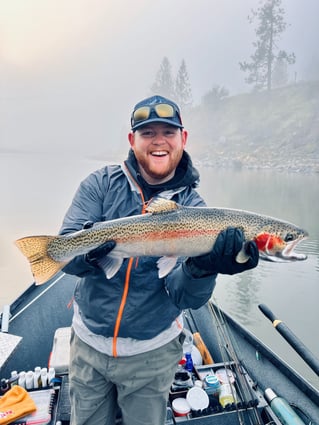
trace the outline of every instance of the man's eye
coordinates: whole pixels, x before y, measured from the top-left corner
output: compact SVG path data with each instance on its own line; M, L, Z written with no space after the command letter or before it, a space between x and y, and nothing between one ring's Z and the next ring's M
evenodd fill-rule
M173 130L168 130L163 133L167 136L171 136L175 135L175 131Z
M143 131L142 134L143 137L152 137L154 136L154 132L153 132L149 130L147 131Z

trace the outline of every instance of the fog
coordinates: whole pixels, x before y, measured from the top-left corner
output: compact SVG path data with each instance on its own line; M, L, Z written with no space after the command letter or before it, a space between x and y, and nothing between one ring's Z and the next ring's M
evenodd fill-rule
M13 243L19 237L35 234L56 234L66 210L81 179L109 160L122 160L128 149L129 118L133 105L149 94L164 56L169 59L175 76L184 58L190 80L195 105L200 104L202 97L216 85L227 88L230 96L251 91L239 66L240 61L249 61L254 51L255 26L248 23L247 16L260 5L258 0L90 0L0 0L0 198L1 202L0 261L0 307L16 298L32 279L29 265ZM318 199L317 174L296 176L279 174L230 171L220 177L221 184L211 185L217 178L214 168L201 168L203 195L209 206L225 206L255 210L302 224L312 235L308 262L296 262L288 273L274 271L267 279L267 269L261 267L254 282L235 281L235 285L219 286L218 294L231 310L259 325L261 321L255 314L258 302L265 302L279 312L285 309L289 319L296 318L295 326L311 349L316 331L318 311L310 306L319 298L314 295L318 279L318 214L316 208L309 208L311 200ZM319 51L318 0L282 0L286 21L289 25L280 40L280 49L296 54L296 63L288 68L290 81L319 80ZM189 134L188 145L194 153L198 147L192 141L192 129L185 121ZM266 329L263 340L274 340ZM248 309L234 303L247 300ZM296 315L295 299L300 314Z
M239 61L248 61L254 50L252 43L255 39L254 26L248 23L247 16L260 5L258 0L200 0L196 1L174 0L162 0L155 2L148 0L108 0L0 0L0 147L2 151L51 152L60 155L87 155L98 156L102 153L113 153L127 146L126 135L129 130L129 115L134 104L150 94L150 89L164 56L168 57L175 75L183 58L187 67L195 104L201 102L201 97L215 85L225 86L231 95L252 90L244 81L246 75L239 68ZM280 41L281 48L296 55L296 64L289 67L291 82L318 78L319 60L317 18L319 14L319 2L315 0L283 0L282 5L285 10L285 21L289 24Z

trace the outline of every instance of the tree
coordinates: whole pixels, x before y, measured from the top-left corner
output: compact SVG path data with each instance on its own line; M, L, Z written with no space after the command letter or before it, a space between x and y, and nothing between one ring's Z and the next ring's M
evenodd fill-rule
M249 84L254 84L254 88L258 90L265 88L270 91L272 87L272 74L275 61L279 58L289 64L295 63L295 57L294 53L289 54L282 50L275 54L279 50L278 43L282 33L286 30L287 25L284 19L284 10L281 6L281 0L261 0L261 6L256 10L252 10L252 17L248 17L250 24L257 18L258 25L255 31L257 39L253 44L255 51L251 58L251 63L243 62L239 63L240 69L245 72L250 72L245 81Z
M224 98L229 96L229 92L225 87L217 85L215 85L211 90L204 95L202 99L202 103L204 106L213 107L219 104Z
M155 94L157 94L171 98L174 98L175 94L174 85L174 81L172 75L172 68L170 63L167 57L164 57L160 66L160 68L157 73L155 81L150 90Z
M184 58L182 61L176 77L175 88L175 93L177 102L182 109L192 106L192 92L186 65Z
M287 63L285 59L279 55L276 59L275 63L274 64L272 75L272 86L275 87L281 87L287 85L288 81L288 78Z

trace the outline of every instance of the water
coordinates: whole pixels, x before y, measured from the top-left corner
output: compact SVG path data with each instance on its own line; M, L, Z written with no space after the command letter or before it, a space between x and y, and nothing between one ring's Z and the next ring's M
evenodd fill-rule
M299 251L309 255L306 261L291 263L276 263L261 262L256 269L237 276L220 276L213 296L218 304L249 329L266 344L270 346L288 363L319 388L319 380L311 370L288 345L258 309L258 304L263 303L269 306L278 317L283 320L313 353L319 358L318 306L319 296L319 175L288 174L269 171L220 170L199 167L201 174L201 182L199 190L210 206L240 208L270 215L290 221L303 227L310 233L310 238L299 246ZM13 301L32 281L32 276L27 262L14 245L14 240L23 236L35 234L54 234L58 231L64 214L69 205L80 180L86 177L88 173L104 165L105 162L74 157L66 158L42 154L2 154L0 158L0 178L2 183L0 189L1 202L0 221L1 225L0 240L0 306Z

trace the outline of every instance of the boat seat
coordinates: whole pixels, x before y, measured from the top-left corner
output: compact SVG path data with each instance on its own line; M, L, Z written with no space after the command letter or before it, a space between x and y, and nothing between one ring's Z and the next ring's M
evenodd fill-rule
M67 374L69 370L70 345L71 327L62 327L56 329L53 340L52 352L51 353L49 366L54 368L57 375Z

